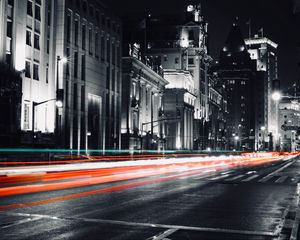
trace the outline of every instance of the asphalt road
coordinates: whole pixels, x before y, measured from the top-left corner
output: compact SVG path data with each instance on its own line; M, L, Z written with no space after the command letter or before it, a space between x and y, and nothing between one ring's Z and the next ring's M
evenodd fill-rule
M198 174L194 172L163 174L146 178L124 181L53 191L2 197L0 199L0 239L107 239L111 240L124 239L132 240L169 239L173 240L202 239L289 239L297 227L297 210L298 204L297 185L300 180L300 159L263 166L214 173Z

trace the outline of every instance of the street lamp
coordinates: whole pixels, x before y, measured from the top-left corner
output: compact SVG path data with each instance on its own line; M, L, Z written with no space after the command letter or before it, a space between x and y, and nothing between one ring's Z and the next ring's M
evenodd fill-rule
M279 101L281 98L281 93L277 91L276 91L272 93L272 99L275 101Z
M55 131L57 139L57 145L60 141L60 136L61 130L60 132L61 122L61 117L59 113L59 108L60 110L63 106L63 97L64 93L62 88L59 87L59 64L60 62L64 64L65 63L67 63L68 59L65 57L63 57L57 56L56 62L57 66L56 86L56 116L55 127Z

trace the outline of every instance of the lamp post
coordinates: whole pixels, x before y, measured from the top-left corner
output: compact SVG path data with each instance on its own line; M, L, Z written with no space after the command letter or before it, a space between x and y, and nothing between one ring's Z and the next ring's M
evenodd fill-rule
M56 101L56 105L57 107L61 107L62 105L62 99L56 98L54 99L52 99L44 101L38 103L33 101L32 104L32 143L34 146L35 138L35 133L34 135L35 129L34 131L35 125L35 108L40 105L43 104L44 104L51 101Z
M279 140L278 135L278 114L279 116L278 110L279 112L278 107L279 101L281 100L282 96L280 92L278 91L274 91L271 96L273 101L274 101L274 109L273 111L274 115L272 119L273 119L273 122L271 131L275 132L272 134L275 138L275 140L273 144L273 142L270 142L270 150L272 151L274 148L274 144L275 142L275 146L276 146Z
M260 128L262 132L262 147L263 145L262 150L265 150L265 133L266 127L265 126L261 126L261 128Z
M59 82L60 84L59 77L59 62L66 63L68 58L64 57L57 56L56 62L57 66L56 85L56 98L61 100L59 104L56 104L56 111L55 128L56 142L59 146L60 141L61 129L61 116L59 110L63 105L63 89L59 87Z

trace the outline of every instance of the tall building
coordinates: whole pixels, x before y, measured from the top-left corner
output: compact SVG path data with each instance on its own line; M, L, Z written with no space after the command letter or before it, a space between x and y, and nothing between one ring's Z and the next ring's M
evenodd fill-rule
M183 17L175 16L167 16L153 17L147 20L145 31L145 36L147 57L159 61L163 68L169 70L188 71L193 78L196 98L194 103L193 138L194 144L193 148L198 149L206 149L208 147L208 140L211 129L210 107L213 103L210 99L210 93L213 87L210 83L209 69L212 63L212 59L208 53L208 25L203 16L201 10L201 5L189 5Z
M255 132L254 133L255 125L254 96L255 72L255 67L247 50L245 42L237 22L235 21L232 26L224 46L220 53L220 59L218 69L218 73L226 87L228 107L227 136L229 140L229 148L237 150L253 150L254 146Z
M21 123L21 129L30 138L24 138L25 143L39 143L41 139L37 137L32 140L30 136L33 131L51 135L55 133L57 146L75 149L98 148L120 148L121 58L121 21L113 15L110 10L99 1L78 0L74 1L68 0L59 1L41 0L12 0L0 2L1 19L0 32L8 34L1 34L0 41L0 59L4 60L13 66L16 70L23 71ZM58 99L63 101L58 107L55 103Z
M274 91L278 90L278 70L277 51L278 45L266 37L255 35L254 38L245 39L248 51L252 60L256 61L256 69L261 80L257 81L256 88L257 99L260 99L256 103L256 128L255 130L258 142L268 142L270 146L267 146L271 151L274 147L275 142L278 141L278 113L276 110L278 107L277 102L272 99L272 95ZM273 143L270 141L270 137L275 140ZM262 136L266 137L261 141ZM256 145L258 146L261 144L257 143ZM264 147L261 149L265 149L265 145Z
M165 91L165 87L168 82L163 77L163 72L161 66L154 63L154 64L142 58L141 54L140 45L137 43L130 43L125 41L124 45L124 55L122 59L123 63L122 102L122 118L121 122L122 144L122 149L157 149L155 150L165 149L165 144L166 140L164 126L164 113L163 98Z

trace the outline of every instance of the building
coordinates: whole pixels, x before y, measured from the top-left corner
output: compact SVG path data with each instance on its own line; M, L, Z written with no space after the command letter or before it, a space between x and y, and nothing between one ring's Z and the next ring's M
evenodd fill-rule
M140 45L137 43L126 43L124 47L123 66L122 107L121 129L122 137L122 149L154 149L159 150L165 148L164 116L163 97L165 92L164 89L168 83L163 77L163 72L161 66L146 60L141 56Z
M1 34L0 45L0 58L10 64L18 71L24 71L22 78L22 93L21 128L25 135L23 142L29 144L38 144L42 141L40 137L31 138L32 130L39 133L39 136L56 134L55 143L58 147L64 147L74 149L91 149L120 148L121 61L121 21L113 15L110 10L99 1L78 0L74 1L66 0L60 1L38 0L1 1L0 9L2 20L0 31L8 34ZM55 103L58 99L63 102L59 107ZM54 143L53 136L47 144Z
M300 150L300 100L298 96L292 96L283 96L279 103L279 127L278 125L279 133L279 140L276 146L276 150L285 151L291 151Z
M220 59L218 69L219 76L225 85L226 86L228 110L227 135L229 142L229 149L236 150L253 150L254 146L255 132L254 133L255 125L254 96L255 73L256 73L254 64L250 57L240 29L236 21L235 21L232 26L224 46L220 53Z
M209 143L208 138L211 131L210 126L212 126L210 116L210 105L213 104L210 100L210 92L215 91L210 89L214 87L210 82L209 70L213 61L208 52L208 25L201 13L201 5L189 5L183 17L175 16L167 16L153 17L147 20L146 30L147 36L146 40L147 52L147 57L160 62L163 68L168 70L189 71L193 78L196 99L194 105L193 135L194 149L205 149L209 147Z
M257 84L255 84L256 100L255 108L256 114L256 125L255 132L257 137L256 140L256 145L258 148L263 150L267 148L271 150L275 147L275 142L278 141L278 114L276 111L277 107L277 102L272 99L273 92L277 91L279 87L278 72L278 68L277 51L278 45L266 37L255 35L254 38L245 39L248 51L252 60L256 62L257 77L261 79L257 79ZM261 145L260 142L266 142L269 146L258 147ZM273 140L271 143L270 139L270 135ZM261 139L264 134L265 139Z
M193 149L194 142L193 141L193 129L194 109L196 98L194 84L194 80L192 76L189 71L185 70L168 69L164 69L164 77L169 83L166 87L164 95L164 121L166 145L166 149L185 149L189 150Z

